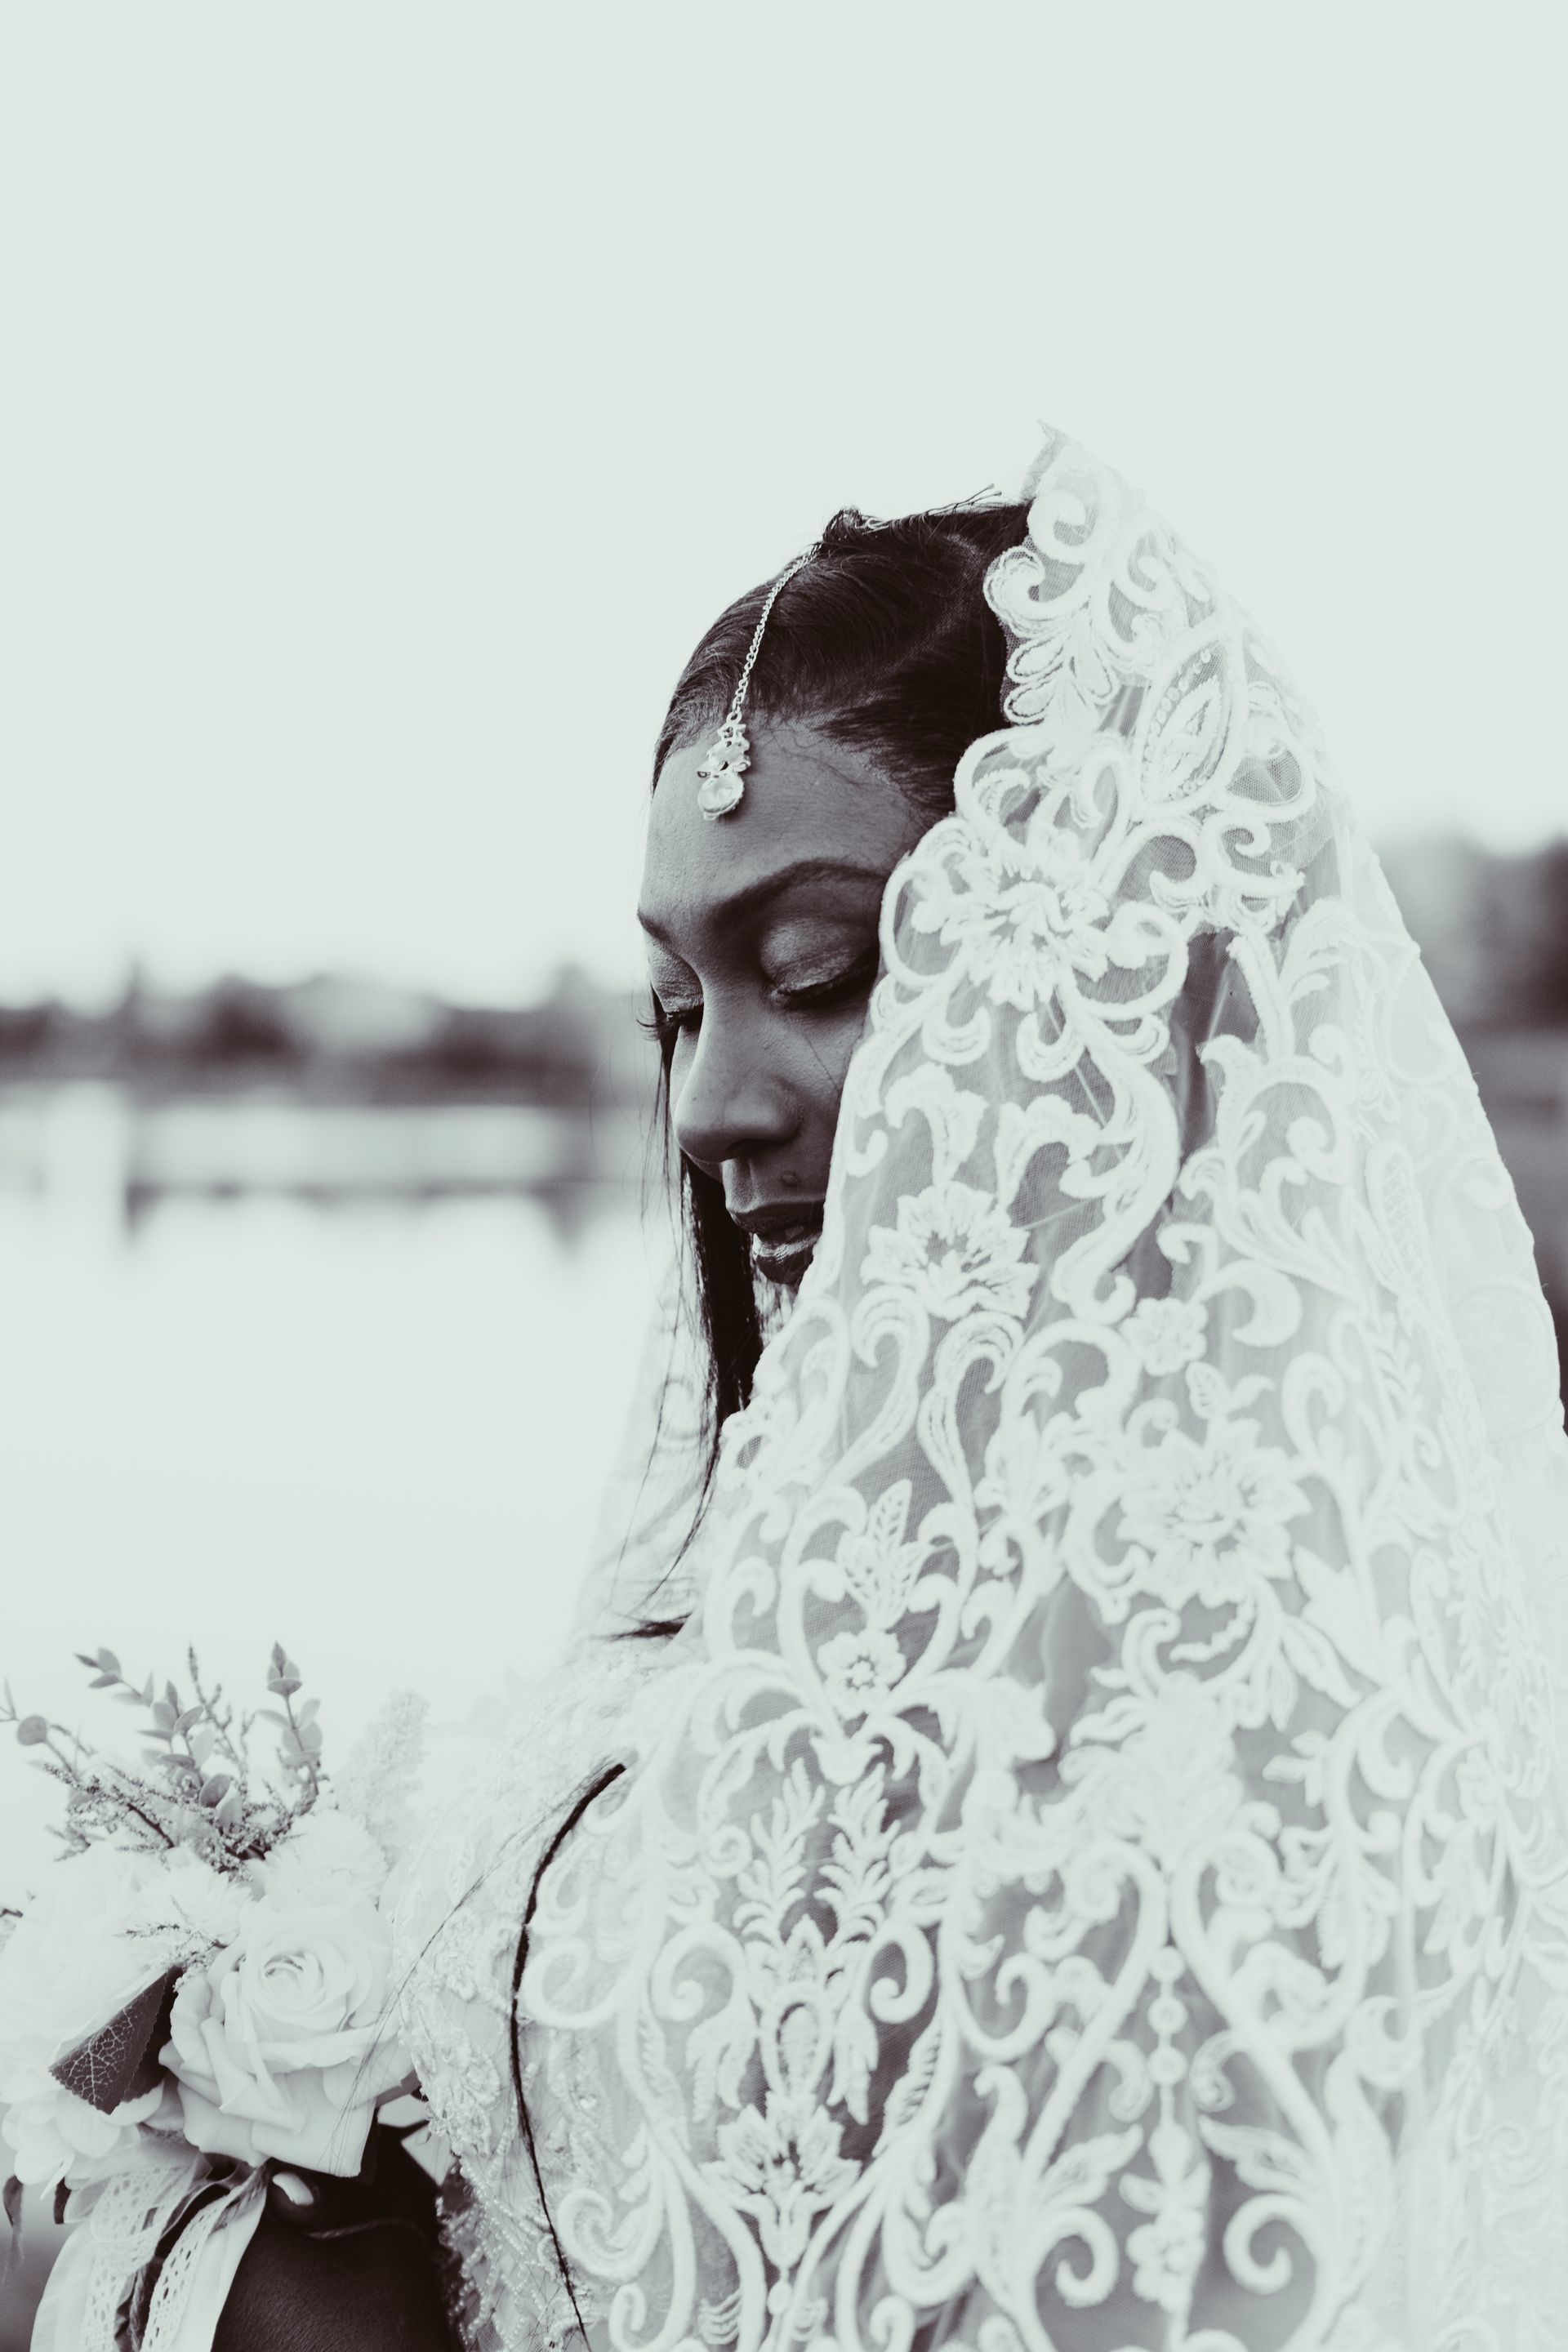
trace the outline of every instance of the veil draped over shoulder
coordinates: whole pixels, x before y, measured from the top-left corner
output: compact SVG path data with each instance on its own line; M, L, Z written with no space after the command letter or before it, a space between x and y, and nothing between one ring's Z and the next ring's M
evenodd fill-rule
M1562 1750L1568 1472L1552 1337L1526 1232L1460 1051L1303 708L1267 643L1145 503L1069 440L1051 436L1031 478L1028 533L985 583L1011 644L1005 724L964 756L955 805L894 872L882 912L883 968L845 1089L820 1250L725 1439L681 1634L631 1672L587 1640L578 1669L612 1695L579 1744L620 1765L537 1874L518 2015L532 2147L487 2175L490 2259L548 2262L563 2339L580 2315L596 2352L801 2346L989 2352L1547 2352L1568 2310L1568 1869Z

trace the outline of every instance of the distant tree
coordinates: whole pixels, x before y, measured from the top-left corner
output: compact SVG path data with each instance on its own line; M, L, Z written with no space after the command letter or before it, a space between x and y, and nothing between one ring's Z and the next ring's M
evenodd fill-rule
M296 1042L274 991L239 979L225 979L209 990L199 1008L199 1017L189 1035L188 1049L198 1061L221 1065L227 1063L287 1062L297 1057Z
M1559 839L1542 852L1537 861L1536 890L1539 903L1537 931L1539 943L1538 992L1542 1017L1554 1024L1568 1024L1568 839Z
M64 1024L63 1008L53 1003L42 1002L18 1006L0 1006L0 1066L25 1066L46 1054L58 1038Z

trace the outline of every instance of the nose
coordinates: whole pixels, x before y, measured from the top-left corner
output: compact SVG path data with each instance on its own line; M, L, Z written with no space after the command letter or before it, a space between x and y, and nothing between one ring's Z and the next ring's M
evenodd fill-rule
M717 1176L724 1162L750 1158L789 1142L798 1127L798 1114L786 1086L773 1074L743 1024L727 1025L710 1010L697 1036L696 1050L678 1087L673 1108L673 1129L681 1151L706 1172Z

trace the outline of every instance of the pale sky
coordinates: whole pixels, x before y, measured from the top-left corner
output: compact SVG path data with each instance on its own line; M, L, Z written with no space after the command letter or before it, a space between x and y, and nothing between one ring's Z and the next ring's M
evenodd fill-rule
M478 996L517 993L565 954L629 975L647 756L667 690L695 635L729 596L783 564L842 502L893 513L1017 475L1047 416L1139 481L1286 650L1376 835L1456 825L1513 846L1568 824L1568 761L1558 707L1565 611L1563 12L1551 5L1125 4L792 0L787 6L271 0L267 7L37 0L0 17L0 994L111 990L133 954L174 983L239 967L278 980L339 965Z

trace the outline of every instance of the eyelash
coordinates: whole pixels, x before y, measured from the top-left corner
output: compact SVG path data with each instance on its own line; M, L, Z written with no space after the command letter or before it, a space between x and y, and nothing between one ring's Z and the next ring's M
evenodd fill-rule
M662 1049L672 1046L680 1033L682 1025L692 1017L689 1013L670 1014L654 995L648 1013L637 1017L637 1025L644 1034L655 1038Z
M774 996L788 1010L826 1009L858 992L868 990L875 977L879 950L873 946L832 979L794 991L774 990ZM650 1014L639 1018L638 1026L657 1039L661 1047L671 1050L681 1035L695 1028L701 1019L701 1004L671 1010L664 1007L655 993L652 999Z

